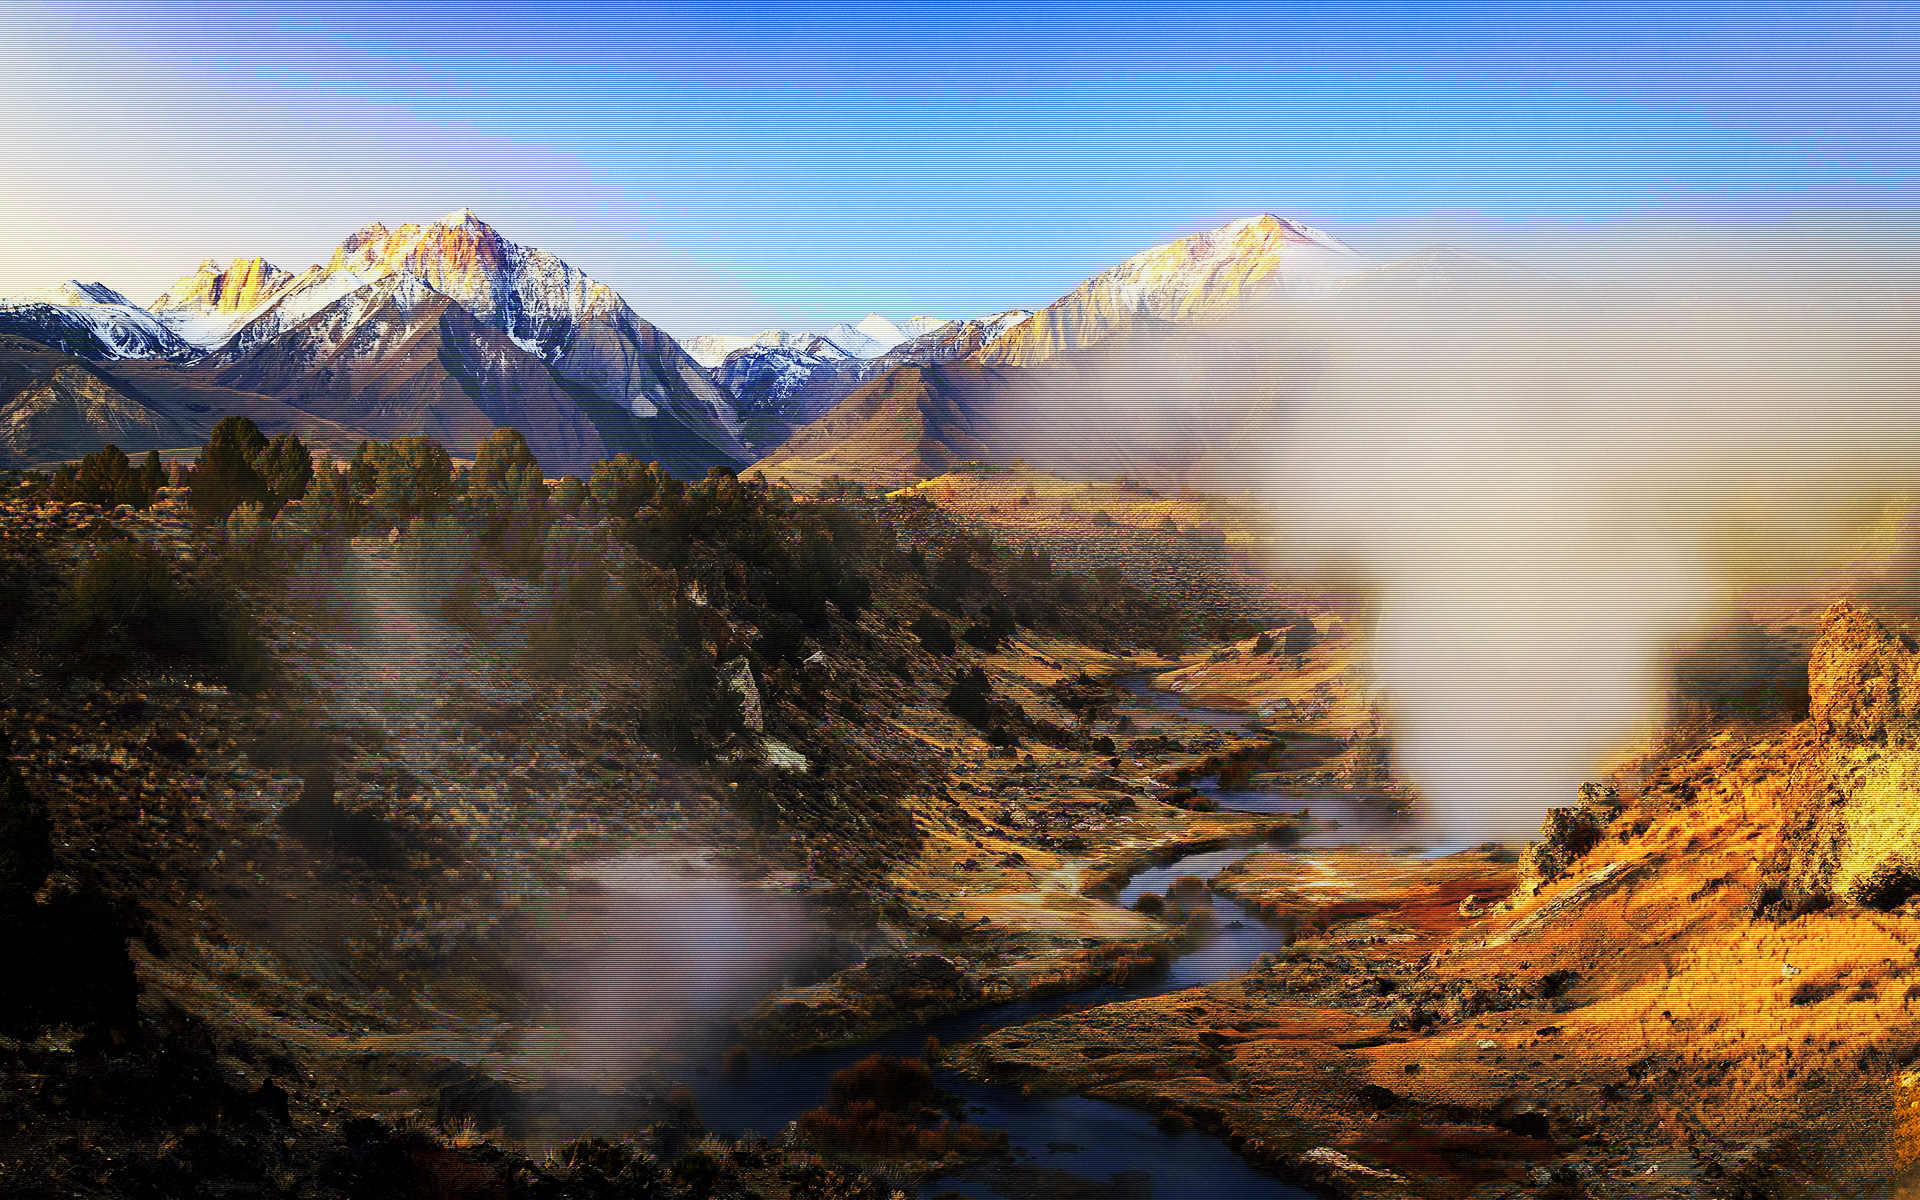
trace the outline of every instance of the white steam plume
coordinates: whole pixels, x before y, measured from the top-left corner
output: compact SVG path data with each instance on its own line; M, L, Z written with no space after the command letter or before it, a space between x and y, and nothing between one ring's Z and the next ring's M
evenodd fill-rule
M1602 758L1663 718L1666 652L1719 616L1723 605L1757 583L1819 590L1876 498L1920 484L1920 306L1882 280L1818 279L1753 269L1740 286L1656 286L1598 296L1530 278L1523 293L1289 301L1168 343L1112 347L1103 370L1037 381L1017 402L1029 431L1053 430L1063 447L1025 451L1030 462L1069 470L1094 439L1123 429L1133 474L1225 492L1251 487L1273 504L1295 566L1357 566L1380 597L1375 672L1390 705L1399 769L1423 791L1435 835L1450 844L1533 834L1545 806L1568 803Z
M1350 301L1265 315L1284 359L1313 367L1279 383L1266 487L1299 546L1359 561L1381 594L1375 669L1392 711L1397 767L1425 793L1428 822L1446 842L1528 836L1549 804L1566 804L1600 758L1649 730L1663 714L1666 655L1676 642L1701 631L1744 581L1726 576L1728 531L1811 586L1810 565L1828 562L1853 499L1914 484L1920 424L1913 414L1915 322L1909 305L1828 292L1825 297L1532 299L1448 304Z

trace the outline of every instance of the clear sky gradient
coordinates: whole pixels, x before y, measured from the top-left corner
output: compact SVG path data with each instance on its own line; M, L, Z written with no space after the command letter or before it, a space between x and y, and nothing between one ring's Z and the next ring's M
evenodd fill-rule
M1318 5L994 4L959 5L314 6L293 12L224 5L0 5L0 295L72 277L107 282L144 304L201 260L259 254L297 271L365 222L424 222L466 205L512 240L547 248L619 290L639 312L676 335L826 326L866 314L962 316L1046 303L1136 251L1261 210L1302 219L1384 259L1439 241L1566 270L1675 247L1840 246L1909 255L1920 240L1920 19L1912 5Z

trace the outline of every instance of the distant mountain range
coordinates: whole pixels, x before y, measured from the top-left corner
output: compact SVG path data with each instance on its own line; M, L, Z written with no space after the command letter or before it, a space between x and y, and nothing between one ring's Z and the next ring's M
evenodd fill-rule
M758 336L755 341L732 349L712 370L715 380L735 396L749 446L773 450L795 432L813 422L866 382L905 365L932 365L971 357L1032 315L1020 309L973 320L940 322L923 316L910 319L907 327L921 330L917 335L869 339L872 353L853 354L842 349L847 326L838 326L825 335L793 335L776 330ZM888 334L905 331L872 314L853 330L871 329L883 322Z
M104 284L69 282L0 301L0 464L31 465L63 460L112 439L131 453L189 448L225 412L246 412L268 429L291 428L345 453L358 438L426 432L462 455L502 424L520 428L548 473L586 472L594 461L623 451L691 477L715 465L761 468L802 481L838 471L878 483L937 471L958 458L1021 456L1098 474L1127 457L1125 429L1098 429L1081 416L1049 431L1033 398L1049 389L1095 388L1104 356L1141 353L1262 299L1502 288L1549 278L1516 265L1441 248L1382 266L1328 234L1264 213L1146 251L1091 279L1036 314L1016 309L967 320L867 318L823 331L700 336L681 344L642 318L615 292L545 250L513 244L465 208L427 225L368 225L343 239L328 261L295 273L258 258L203 262L144 309ZM1065 436L1082 449L1063 456L1038 442Z

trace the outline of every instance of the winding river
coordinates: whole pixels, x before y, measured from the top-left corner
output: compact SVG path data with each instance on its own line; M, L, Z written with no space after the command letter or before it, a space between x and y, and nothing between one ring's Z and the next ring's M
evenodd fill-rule
M953 1189L980 1200L1024 1200L1064 1192L1062 1171L1079 1177L1072 1194L1130 1200L1188 1197L1280 1197L1306 1199L1309 1194L1256 1170L1218 1140L1200 1133L1167 1134L1145 1112L1082 1097L1030 1098L947 1071L936 1071L936 1086L963 1099L970 1120L982 1128L1009 1131L1015 1163L986 1175L965 1172L925 1183L922 1197ZM755 1054L747 1079L729 1081L713 1070L688 1079L708 1127L735 1138L750 1131L774 1137L800 1114L823 1103L830 1075L874 1053L917 1057L928 1034L945 1043L960 1042L987 1029L1036 1019L1068 1007L1080 1008L1175 991L1239 976L1259 955L1286 946L1292 931L1267 923L1227 897L1209 896L1217 932L1205 944L1173 963L1166 971L1123 987L1111 985L1049 999L1017 1002L950 1017L860 1046L782 1057ZM1227 791L1201 784L1224 808L1270 814L1308 810L1323 822L1296 845L1400 844L1407 831L1376 809L1334 797L1305 797L1263 790ZM1239 847L1191 855L1135 874L1117 900L1130 905L1142 892L1164 893L1171 881L1188 874L1210 881L1220 870L1272 845ZM1246 732L1247 716L1192 708L1166 693L1147 690L1144 675L1120 680L1151 713L1184 719L1233 737Z

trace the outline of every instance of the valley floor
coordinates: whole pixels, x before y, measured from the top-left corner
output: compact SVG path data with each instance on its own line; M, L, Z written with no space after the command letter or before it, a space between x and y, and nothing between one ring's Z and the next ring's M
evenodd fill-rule
M273 692L252 698L182 672L118 680L52 676L19 640L5 657L6 719L27 780L55 803L63 877L97 874L142 903L150 929L135 951L146 1035L190 1051L218 1093L175 1123L215 1129L275 1187L297 1195L361 1114L435 1133L408 1152L472 1166L486 1136L543 1156L572 1135L645 1136L664 1160L697 1144L701 1121L674 1072L715 1070L736 1040L756 1056L862 1042L971 1010L1125 983L1162 969L1206 940L1206 924L1116 901L1137 873L1207 849L1245 849L1207 888L1295 934L1292 943L1221 982L1042 1015L939 1050L940 1064L1025 1094L1083 1094L1159 1114L1168 1137L1215 1135L1260 1168L1324 1195L1852 1195L1894 1185L1912 1169L1920 1127L1914 1092L1920 914L1841 901L1769 916L1755 907L1802 811L1803 764L1827 752L1828 732L1780 721L1697 728L1648 756L1639 788L1551 878L1493 846L1448 856L1314 845L1316 795L1397 820L1418 801L1394 776L1358 633L1334 610L1271 594L1242 633L1151 650L1141 625L1074 636L1024 627L994 651L933 656L903 630L923 606L907 582L879 579L874 609L823 651L824 679L770 682L767 735L810 762L806 772L697 770L634 735L660 681L593 654L558 676L498 647L521 643L536 599L528 584L499 579L483 630L424 615L386 542L363 537L352 548L366 608L354 632L322 635L283 597L249 594L283 674ZM54 1040L6 1046L11 1127L0 1128L0 1180L21 1195L133 1194L127 1161L193 1176L220 1147L86 1108L86 1058ZM107 524L193 556L197 534L185 513L8 507L0 516L9 554L41 577L31 621L49 621L78 543ZM341 804L378 817L369 846L316 850L282 825L316 756L335 760ZM978 664L1002 702L1071 735L998 749L938 701L956 667ZM703 1143L761 1195L802 1194L816 1154L771 1144ZM655 972L664 956L732 955L755 938L779 951L739 977L595 981L615 963ZM1213 809L1237 789L1301 796L1309 815ZM1152 584L1178 620L1180 559ZM636 896L618 873L636 854L650 884ZM738 911L740 928L715 933L711 914ZM674 1050L636 1054L634 1030ZM754 926L770 905L792 928ZM1311 644L1285 646L1304 620Z

